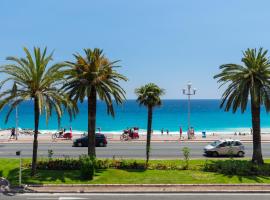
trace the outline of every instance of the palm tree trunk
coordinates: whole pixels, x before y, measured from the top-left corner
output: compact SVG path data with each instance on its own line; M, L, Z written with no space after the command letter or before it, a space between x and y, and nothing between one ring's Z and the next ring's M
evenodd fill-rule
M88 97L88 143L89 141L88 148L88 155L91 156L96 156L95 145L95 140L96 122L96 106L97 100L96 89L94 88L92 88L89 96Z
M151 139L152 125L152 118L153 108L152 106L148 106L148 115L147 130L147 135L146 150L146 163L147 165L149 160L150 146Z
M32 161L31 176L34 176L36 172L37 155L38 145L38 133L39 119L39 115L38 100L36 97L34 100L34 128L35 126L34 131L34 135L33 148Z
M260 119L260 106L257 102L256 104L252 98L251 99L251 105L252 119L253 137L253 151L252 162L260 165L264 163L262 155L261 142L261 136Z

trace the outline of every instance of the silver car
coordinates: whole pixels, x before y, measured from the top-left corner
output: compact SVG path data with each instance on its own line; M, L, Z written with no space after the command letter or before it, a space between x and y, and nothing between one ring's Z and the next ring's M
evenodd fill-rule
M224 140L218 140L204 147L204 153L209 156L214 156L216 157L220 155L224 156L228 156L232 155L242 157L245 155L245 150L244 145L239 141L241 140L226 139Z

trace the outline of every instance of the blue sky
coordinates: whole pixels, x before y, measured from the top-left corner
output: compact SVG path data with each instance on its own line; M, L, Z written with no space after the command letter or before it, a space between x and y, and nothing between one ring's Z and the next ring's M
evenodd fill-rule
M10 55L23 56L22 47L47 46L51 50L55 50L55 61L73 60L72 53L77 52L81 53L83 48L91 48L98 47L104 49L105 54L112 60L121 60L122 69L120 71L129 78L129 82L122 84L127 93L127 98L135 98L133 89L149 82L153 82L166 89L166 95L163 97L176 99L185 98L181 93L181 89L190 80L198 90L196 98L219 98L223 90L219 90L216 81L211 77L218 72L218 65L226 63L239 63L242 55L242 51L249 47L254 49L259 47L270 48L270 11L270 1L254 0L154 0L98 0L94 1L88 0L48 0L44 1L24 0L0 0L0 64L6 63L5 57Z

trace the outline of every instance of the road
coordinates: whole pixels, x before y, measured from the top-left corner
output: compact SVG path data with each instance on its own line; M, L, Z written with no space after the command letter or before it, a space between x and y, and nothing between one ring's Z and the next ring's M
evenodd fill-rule
M159 143L152 143L151 150L151 158L162 159L178 159L182 157L181 149L185 146L191 148L191 158L204 158L203 153L203 147L207 144L203 143L190 143L168 142L163 142ZM127 142L119 143L111 143L106 147L97 147L97 157L104 158L111 158L114 156L124 158L145 158L145 143L131 142ZM39 144L38 153L39 157L47 157L48 153L48 149L52 149L54 153L53 156L56 157L63 157L65 156L76 157L83 154L87 154L87 147L72 147L71 144L63 143L49 143L47 144ZM0 157L16 157L15 152L21 149L23 157L32 157L32 144L30 143L25 144L21 143L13 144L15 143L2 143L0 146ZM270 158L270 143L262 143L263 153L264 158ZM246 156L251 158L252 154L252 144L248 143L250 144L245 144L246 152Z
M82 200L86 199L93 200L108 200L106 199L115 200L127 200L125 199L132 200L165 200L163 199L170 200L247 200L245 199L252 200L258 200L256 199L265 200L270 200L270 194L264 193L191 193L137 193L123 194L113 193L111 194L17 194L13 196L3 195L0 194L0 199L3 200L61 200Z

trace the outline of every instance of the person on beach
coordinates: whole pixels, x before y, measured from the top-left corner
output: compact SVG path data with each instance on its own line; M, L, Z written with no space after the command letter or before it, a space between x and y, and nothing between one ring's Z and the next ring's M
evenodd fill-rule
M16 138L15 133L15 128L12 128L11 131L10 139L13 139L11 138L15 139Z
M62 137L65 131L65 129L61 128L59 132L59 136Z
M182 137L182 127L180 125L180 140Z
M164 131L163 127L161 130L161 135L163 135Z
M166 132L168 136L169 134L169 130L167 128Z

